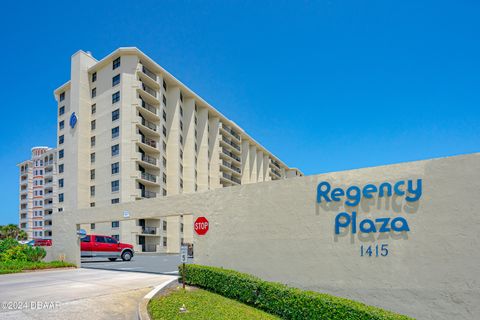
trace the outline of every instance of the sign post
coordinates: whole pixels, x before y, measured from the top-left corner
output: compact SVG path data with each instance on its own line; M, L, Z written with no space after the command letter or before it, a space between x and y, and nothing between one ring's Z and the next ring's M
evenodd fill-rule
M184 290L185 288L185 263L187 262L188 258L188 246L186 245L181 245L180 258L181 258L182 268L182 284Z

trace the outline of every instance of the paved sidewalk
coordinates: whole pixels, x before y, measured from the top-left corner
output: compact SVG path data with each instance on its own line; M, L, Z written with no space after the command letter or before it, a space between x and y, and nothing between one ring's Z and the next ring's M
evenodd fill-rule
M4 320L31 319L66 319L70 320L83 319L136 319L138 302L154 287L172 278L172 276L141 273L86 269L74 269L72 270L46 271L5 275L0 275L0 319Z

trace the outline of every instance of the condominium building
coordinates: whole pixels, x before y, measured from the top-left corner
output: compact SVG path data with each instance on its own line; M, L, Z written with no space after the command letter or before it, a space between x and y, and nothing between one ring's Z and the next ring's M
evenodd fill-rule
M55 149L44 147L34 147L31 151L31 159L23 161L17 165L20 171L19 188L19 227L27 233L29 239L51 239L52 235L52 216L54 207L56 184L55 178L56 174L56 153Z
M119 48L101 60L97 60L89 53L80 51L73 55L71 61L71 79L54 92L58 105L58 211L90 207L107 206L148 198L162 197L251 183L281 179L302 175L298 169L290 168L231 121L147 56L136 48ZM176 220L166 224L180 230L181 223L191 224L191 221ZM137 225L144 231L147 226L145 221L137 221ZM163 222L151 221L153 225L163 230ZM136 238L138 243L146 241L142 238ZM159 234L158 244L164 243Z

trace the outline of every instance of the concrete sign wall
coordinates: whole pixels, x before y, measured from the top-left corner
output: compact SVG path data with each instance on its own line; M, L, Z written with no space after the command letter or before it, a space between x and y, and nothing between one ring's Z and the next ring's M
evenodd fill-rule
M94 208L65 213L54 218L54 240L53 256L63 255L78 262L74 232L75 224L88 222L118 220L119 213L128 210L132 219L187 213L192 213L195 219L203 215L209 222L208 234L195 237L195 263L229 268L253 274L267 280L281 282L300 288L313 290L350 298L422 319L465 319L480 318L480 212L480 154L468 155L341 172L240 186L201 193L146 200L105 208Z

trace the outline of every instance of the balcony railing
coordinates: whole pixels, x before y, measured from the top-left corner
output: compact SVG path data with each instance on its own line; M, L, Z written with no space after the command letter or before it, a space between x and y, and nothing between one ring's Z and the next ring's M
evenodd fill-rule
M144 136L143 135L141 140L142 142L143 143L152 147L155 148L157 147L157 142L155 140L148 138Z
M156 108L152 105L149 104L142 100L142 102L141 107L155 114L156 116L157 112L157 108Z
M153 89L142 83L142 89L148 93L156 98L157 96L157 92Z
M156 74L151 71L144 66L142 66L142 70L144 74L145 73L148 76L155 81L157 80L157 78Z
M154 192L146 190L142 190L141 193L141 197L146 198L156 198L156 192Z
M233 153L223 148L222 149L222 153L223 153L229 156L239 162L241 161L240 158L241 157L239 157Z
M142 153L142 158L141 156L142 161L152 164L152 165L156 165L157 163L157 159L153 157L143 154Z
M238 151L240 151L240 146L232 141L224 137L222 137L222 141L223 141L234 148Z
M142 234L148 234L153 235L157 234L157 229L159 228L155 227L142 227Z
M238 173L241 173L241 170L238 168L229 163L224 160L222 160L222 164L227 167Z
M154 175L144 172L141 173L141 178L148 181L155 182L156 184L157 179L158 178Z
M271 162L276 168L281 169L280 165L277 161L273 160Z
M241 138L239 134L238 134L230 128L228 126L222 125L222 128L233 136L238 140L241 140Z
M281 177L280 171L279 173L277 170L276 170L272 168L270 168L272 173L274 173L276 176Z
M227 179L232 181L238 184L241 184L241 182L238 178L234 177L233 176L226 173L222 173L222 176Z
M142 119L141 121L142 125L154 131L157 131L157 125L149 121L144 119L145 118L140 118Z

